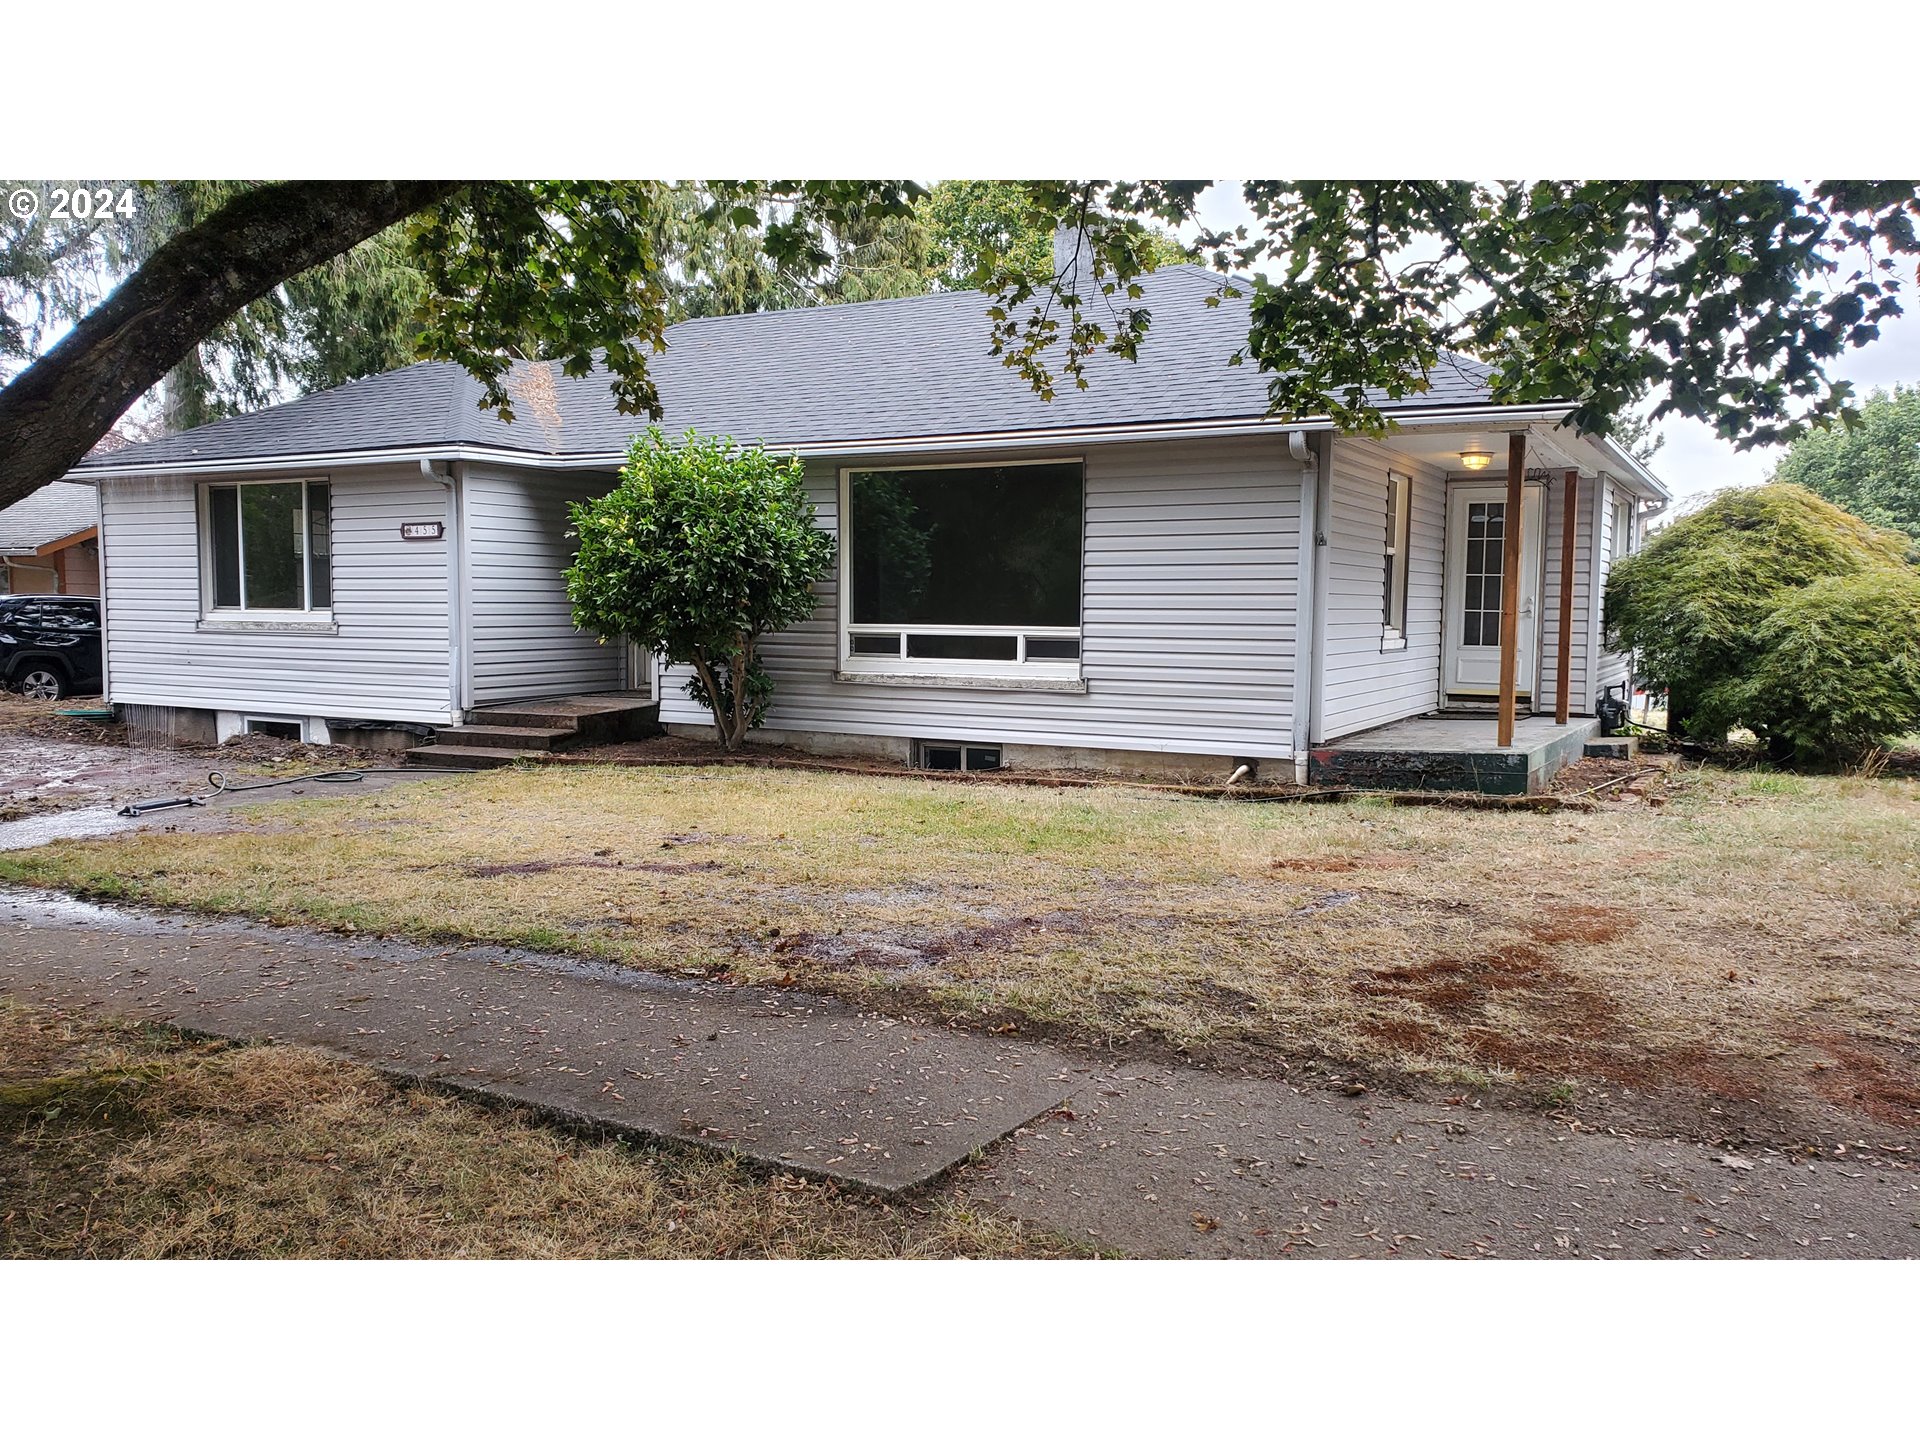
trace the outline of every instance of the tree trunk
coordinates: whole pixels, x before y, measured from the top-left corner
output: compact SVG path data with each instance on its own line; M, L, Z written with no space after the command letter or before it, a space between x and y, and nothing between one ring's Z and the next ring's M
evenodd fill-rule
M0 508L61 477L89 451L136 399L159 381L221 323L280 284L459 190L463 181L300 181L266 185L244 193L201 222L168 241L52 349L0 392Z
M725 751L732 748L727 739L729 719L723 696L709 658L703 651L694 654L693 663L708 697L709 708L713 715L716 739Z
M726 747L729 751L737 749L747 733L750 715L750 702L747 692L748 658L742 635L742 644L736 648L731 664L733 714L731 725L731 738Z

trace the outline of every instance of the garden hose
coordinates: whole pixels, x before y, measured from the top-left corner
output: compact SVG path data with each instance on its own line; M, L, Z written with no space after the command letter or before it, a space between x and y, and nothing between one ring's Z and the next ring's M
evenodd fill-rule
M331 784L360 783L368 774L399 773L417 774L424 773L469 774L473 772L461 768L410 765L336 770L283 777L240 784L231 783L221 771L208 772L208 790L190 795L129 802L116 813L125 818L137 818L151 812L172 808L204 806L223 794L233 794L285 785L312 782Z

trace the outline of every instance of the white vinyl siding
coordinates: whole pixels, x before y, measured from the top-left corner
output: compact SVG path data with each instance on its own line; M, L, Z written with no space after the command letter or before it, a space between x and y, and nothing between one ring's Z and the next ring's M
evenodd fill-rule
M1601 615L1606 577L1612 562L1614 506L1629 501L1627 490L1596 477L1581 477L1577 502L1570 682L1571 714L1592 715L1607 686L1629 678L1630 657L1604 649ZM1546 559L1542 609L1541 684L1536 709L1553 711L1558 699L1558 647L1561 580L1561 529L1565 495L1563 477L1556 474L1549 487L1544 546Z
M1439 698L1443 555L1445 530L1445 479L1442 472L1365 440L1342 436L1333 442L1329 506L1321 525L1328 542L1318 555L1326 569L1321 722L1316 738L1328 740L1437 709ZM1384 635L1385 540L1390 472L1411 475L1404 645Z
M1593 707L1589 662L1593 634L1592 613L1593 524L1600 505L1601 482L1595 477L1583 476L1578 485L1571 640L1570 713L1591 715ZM1556 471L1548 486L1543 542L1545 564L1542 593L1541 674L1536 709L1555 711L1558 700L1559 628L1562 587L1562 529L1565 506L1564 474Z
M111 702L357 719L444 722L450 714L447 543L402 541L402 522L445 521L448 492L413 468L341 470L332 474L332 625L278 628L230 624L215 616L203 622L198 485L219 476L103 479L101 486L108 670Z
M1279 440L1102 446L1087 453L1082 632L1084 693L836 680L837 581L821 581L815 616L763 643L778 688L765 727L778 731L1268 758L1290 756L1299 502L1297 472ZM712 717L682 694L686 671L676 667L662 678L664 722L709 725ZM837 526L837 463L810 462L806 478L823 526ZM931 463L942 457L901 457L899 463Z
M1631 536L1615 536L1616 507L1622 507L1630 525L1634 507L1624 487L1607 484L1602 495L1598 495L1600 532L1597 548L1599 556L1599 587L1595 596L1594 631L1600 637L1597 647L1599 658L1591 693L1593 705L1604 697L1607 687L1629 680L1631 675L1631 656L1605 649L1602 614L1605 584L1616 550L1622 555L1632 552ZM1596 483L1595 490L1600 491L1604 488Z
M569 533L568 503L607 493L616 481L609 474L521 471L506 467L469 466L464 477L464 548L469 596L466 620L471 669L467 704L479 706L522 699L620 689L626 684L625 646L575 629L562 577L576 550Z

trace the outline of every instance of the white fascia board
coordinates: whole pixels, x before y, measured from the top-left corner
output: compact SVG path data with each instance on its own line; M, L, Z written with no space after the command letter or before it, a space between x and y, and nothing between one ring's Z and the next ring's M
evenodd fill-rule
M1612 438L1602 438L1596 443L1615 468L1615 478L1624 480L1633 488L1651 499L1663 504L1671 502L1672 494L1647 466L1627 452Z
M1235 419L946 435L925 435L858 441L818 442L762 442L766 450L808 458L852 457L920 452L973 452L1152 441L1329 432L1336 427L1325 417L1291 420L1263 417ZM556 455L468 445L428 445L381 449L227 459L157 461L147 466L100 467L74 473L71 478L89 483L113 477L281 472L428 461L461 461L512 465L532 469L569 470L618 468L626 458L625 450ZM1542 406L1462 407L1401 411L1389 417L1399 428L1499 424L1558 423L1569 411L1565 405Z

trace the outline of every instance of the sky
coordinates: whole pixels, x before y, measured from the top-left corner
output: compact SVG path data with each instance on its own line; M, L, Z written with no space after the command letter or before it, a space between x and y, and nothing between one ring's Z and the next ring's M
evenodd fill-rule
M1730 486L1759 484L1767 480L1783 452L1782 447L1759 447L1743 451L1719 437L1707 423L1670 416L1659 427L1666 441L1648 465L1675 495L1676 510L1688 501ZM1859 350L1849 352L1827 366L1828 377L1853 383L1857 399L1864 399L1873 389L1920 382L1920 296L1908 293L1906 313L1881 327L1880 339ZM1209 226L1255 225L1235 182L1221 182L1201 196L1199 218Z

